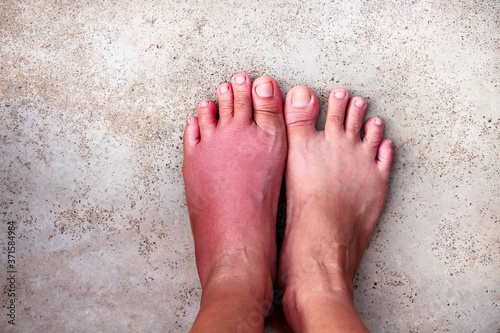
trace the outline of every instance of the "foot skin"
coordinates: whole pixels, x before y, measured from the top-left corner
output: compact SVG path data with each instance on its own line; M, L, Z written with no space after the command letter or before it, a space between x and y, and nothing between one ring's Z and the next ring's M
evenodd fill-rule
M202 100L198 106L198 117L191 117L185 129L183 173L188 207L195 246L196 261L203 292L200 311L191 331L208 332L262 331L266 313L271 305L277 260L276 254L275 227L278 201L287 152L286 130L282 110L283 106L281 93L277 82L269 76L257 78L253 84L248 75L241 73L232 77L231 84L223 83L218 87L217 92L219 120L216 119L217 107L212 100Z
M361 140L360 133L367 104L363 98L355 97L349 100L348 91L337 88L330 93L327 119L324 131L316 131L315 124L319 109L319 100L308 87L297 86L288 93L285 104L285 113L288 141L288 155L285 179L287 191L287 225L279 261L278 284L284 292L283 309L289 323L295 331L319 332L324 331L335 331L364 332L366 328L355 311L352 303L353 281L360 264L362 256L382 211L388 192L388 182L393 161L392 141L383 139L384 124L380 118L373 118L367 121L364 127L366 135Z

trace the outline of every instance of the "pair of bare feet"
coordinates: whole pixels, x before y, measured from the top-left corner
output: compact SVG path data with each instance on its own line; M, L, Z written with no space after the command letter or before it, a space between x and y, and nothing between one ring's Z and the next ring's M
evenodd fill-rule
M317 96L306 86L296 86L288 92L284 106L278 82L267 75L252 82L248 75L241 73L233 77L230 84L224 83L217 88L218 109L212 100L202 100L198 106L198 117L189 118L184 135L184 158L183 171L187 200L195 246L197 266L202 287L200 310L192 328L192 332L263 332L265 315L272 305L274 281L283 292L283 310L288 323L295 332L367 331L353 307L353 280L360 264L363 253L383 208L388 190L388 181L393 160L391 142L383 138L384 125L380 118L372 118L364 124L365 136L361 139L360 133L367 104L362 97L350 97L345 89L334 89L329 96L328 113L324 131L316 131L315 126L320 105ZM275 235L275 226L279 194L284 171L287 197L287 225L278 265Z

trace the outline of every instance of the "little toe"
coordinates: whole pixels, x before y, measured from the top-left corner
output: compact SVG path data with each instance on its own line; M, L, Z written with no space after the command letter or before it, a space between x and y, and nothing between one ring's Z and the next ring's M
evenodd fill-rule
M218 101L218 106L219 118L222 122L232 118L234 109L233 93L232 86L227 83L221 83L217 89L216 93Z
M234 75L231 81L232 91L233 89L234 118L245 119L251 122L252 116L251 89L252 85L250 77L244 73L241 73Z
M215 104L212 100L205 99L200 102L198 106L198 121L200 129L199 130L202 137L208 137L214 130L217 124L216 115L217 109Z
M274 133L279 129L284 129L283 104L281 92L278 84L276 80L269 76L264 76L255 80L253 84L252 91L253 117L258 126L268 133Z
M183 139L184 149L186 153L190 153L188 152L199 143L200 139L200 130L199 126L198 119L197 117L191 117L187 119L187 124L184 131L184 135Z
M383 139L384 131L384 124L382 119L378 118L372 118L367 121L365 125L365 135L363 139L363 146L367 153L368 154L375 158L377 154L378 149Z
M349 100L349 94L347 90L343 89L335 89L331 91L329 96L328 107L327 119L325 125L325 129L326 135L328 135L340 133L344 133L344 124L346 112L346 108Z
M367 106L366 102L363 98L359 97L353 97L348 104L346 115L345 124L345 128L347 137L351 139L356 139L360 140L360 131L362 127L363 120Z
M288 92L285 103L285 121L287 128L287 132L289 139L297 136L310 135L316 131L315 125L319 111L319 102L317 97L312 90L305 86L296 86Z
M378 147L377 158L379 164L379 168L388 178L392 169L392 168L394 157L394 153L391 140L387 139L384 139Z

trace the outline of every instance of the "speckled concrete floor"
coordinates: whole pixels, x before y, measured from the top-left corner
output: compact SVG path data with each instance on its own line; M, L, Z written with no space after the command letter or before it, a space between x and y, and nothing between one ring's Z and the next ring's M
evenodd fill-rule
M275 76L285 92L298 83L312 87L324 103L330 88L345 87L370 101L369 116L380 116L386 121L387 133L396 146L396 159L389 202L368 250L356 283L355 302L365 322L373 332L500 332L500 196L499 177L500 129L500 6L497 0L473 1L371 0L214 2L205 0L147 1L2 1L0 5L0 138L1 286L0 332L186 332L196 315L200 295L181 174L183 125L201 98L215 98L215 87L242 70L255 77L265 74ZM8 220L15 223L16 326L7 324L10 283L7 278Z

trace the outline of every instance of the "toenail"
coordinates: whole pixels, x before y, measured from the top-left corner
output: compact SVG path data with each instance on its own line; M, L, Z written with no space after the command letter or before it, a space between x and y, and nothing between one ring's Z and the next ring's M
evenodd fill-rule
M186 121L186 122L188 125L191 121L191 117L189 117Z
M346 95L347 94L343 91L338 91L334 93L334 96L338 99L344 99Z
M208 106L209 102L207 100L203 100L200 102L200 106L203 107L204 107Z
M235 78L235 82L238 84L242 84L245 83L246 79L244 76L239 76Z
M222 94L226 93L227 91L228 93L229 87L227 84L223 84L225 85L221 85L219 89L219 92Z
M366 103L365 102L363 99L358 99L355 101L355 105L359 108L360 108L364 107Z
M375 124L379 126L381 126L383 123L381 119L380 118L376 118L375 120Z
M311 98L312 97L310 93L306 91L296 91L292 96L291 102L293 106L298 107L303 107L309 105Z
M259 97L269 97L273 96L273 87L272 83L263 83L258 85L257 85L255 89L256 93Z

